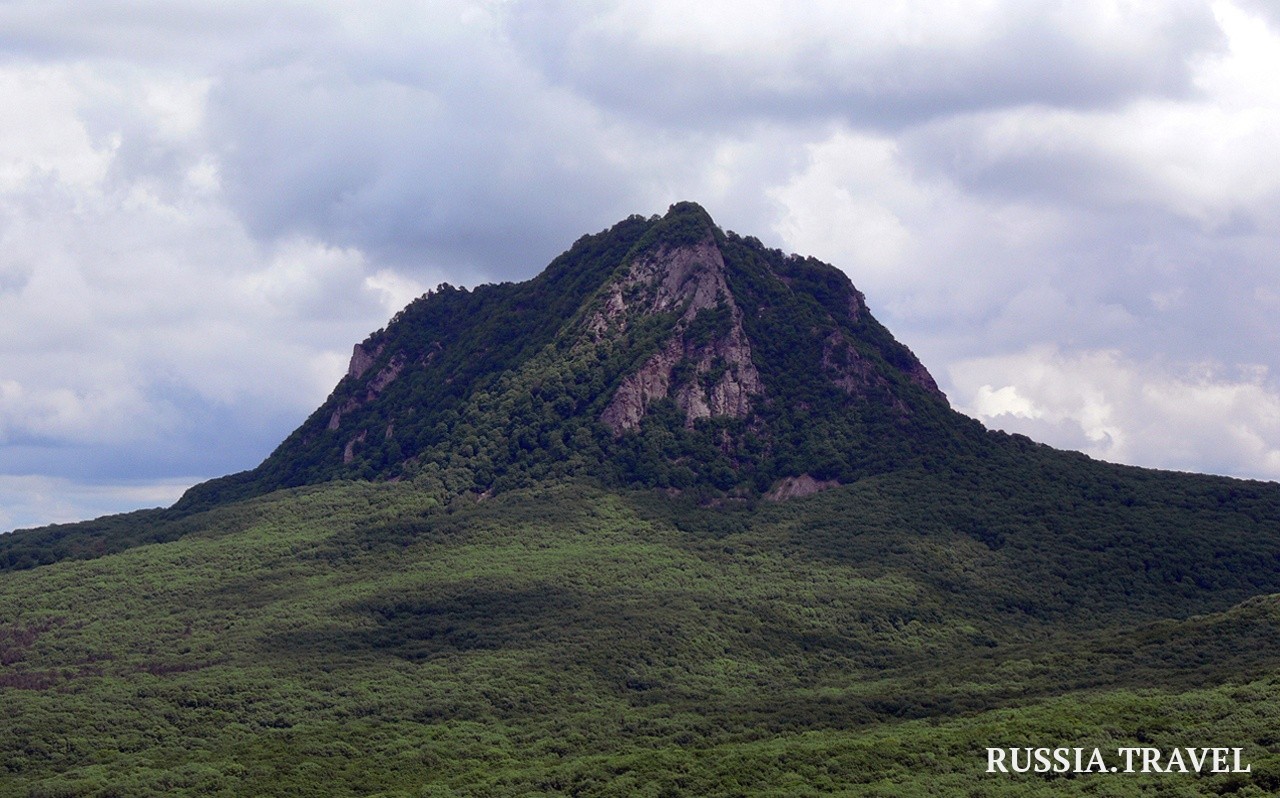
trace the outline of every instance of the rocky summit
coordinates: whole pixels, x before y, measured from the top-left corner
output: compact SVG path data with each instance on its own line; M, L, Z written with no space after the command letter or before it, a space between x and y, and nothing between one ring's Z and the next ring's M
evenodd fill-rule
M323 405L258 468L193 488L179 506L197 507L306 484L344 478L389 479L420 478L482 493L505 490L549 477L590 476L610 484L787 497L908 464L963 440L966 447L987 445L985 433L974 422L952 411L924 365L871 316L863 296L841 271L821 261L764 247L757 239L720 230L701 206L683 201L660 217L631 217L600 233L583 237L532 280L466 289L444 285L411 303L386 326L355 346L348 371Z

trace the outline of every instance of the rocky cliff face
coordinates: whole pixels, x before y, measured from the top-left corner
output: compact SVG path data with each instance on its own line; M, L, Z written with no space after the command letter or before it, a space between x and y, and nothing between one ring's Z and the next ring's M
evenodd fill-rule
M627 329L629 316L675 313L679 318L667 343L636 371L626 376L599 418L616 434L637 428L653 401L671 397L690 426L697 420L718 416L745 418L751 411L751 398L764 390L752 358L751 346L742 326L742 313L726 283L724 259L710 231L704 240L692 246L661 247L632 263L623 276L606 288L603 306L593 317L589 327L598 339Z

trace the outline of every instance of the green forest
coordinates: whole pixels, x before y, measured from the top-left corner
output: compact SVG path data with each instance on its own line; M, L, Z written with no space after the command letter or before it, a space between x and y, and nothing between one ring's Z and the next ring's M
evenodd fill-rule
M9 572L0 584L0 689L7 715L0 732L0 796L271 795L1267 795L1280 785L1278 598L1251 594L1275 590L1279 502L1274 487L1115 468L1116 482L1075 495L1083 524L1113 520L1097 538L1063 527L1047 506L1042 527L1021 523L1026 509L959 478L902 472L788 502L701 507L690 498L569 481L441 504L411 483L338 482L282 492L198 514L196 533L107 556ZM1231 745L1244 748L1251 774L987 775L985 746ZM1182 508L1165 507L1157 487L1186 479L1197 485ZM1242 513L1256 516L1259 530L1233 538L1211 532ZM965 520L954 518L959 494L969 494Z

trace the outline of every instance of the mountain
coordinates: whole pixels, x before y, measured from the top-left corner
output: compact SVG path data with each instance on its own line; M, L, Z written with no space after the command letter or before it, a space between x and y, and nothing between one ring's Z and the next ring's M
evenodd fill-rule
M1280 786L1275 710L1280 694L1280 484L1118 466L990 430L952 410L923 365L872 317L861 294L833 267L719 230L699 206L681 202L662 217L633 217L579 242L530 282L432 291L355 347L348 372L325 402L256 469L194 487L176 506L0 536L0 796L237 796L1272 795ZM1158 747L1239 746L1249 773L986 774L987 747Z
M537 277L525 283L479 286L473 292L444 285L406 307L386 326L355 346L347 374L322 406L257 469L193 488L178 506L200 507L289 487L345 478L404 479L428 473L479 492L508 490L550 477L589 474L610 484L683 489L704 486L723 491L794 491L854 480L935 457L944 449L982 445L982 428L952 411L923 364L870 315L863 296L840 270L818 261L765 248L758 240L725 233L694 203L678 203L663 218L632 217L599 234L582 238Z

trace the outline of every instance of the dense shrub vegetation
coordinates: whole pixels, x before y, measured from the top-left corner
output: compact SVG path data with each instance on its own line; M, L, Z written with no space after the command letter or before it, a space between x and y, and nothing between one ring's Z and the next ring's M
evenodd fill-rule
M1069 498L1050 488L1063 474L1031 472L1029 498L1004 501L965 475L902 471L792 502L698 506L691 496L612 492L580 482L545 484L483 500L434 498L432 484L334 483L284 492L190 516L199 529L177 540L8 574L0 586L0 691L7 717L0 729L0 795L779 795L1100 794L1262 795L1280 781L1277 738L1280 602L1257 592L1276 591L1275 495L1261 486L1206 478L1178 496L1161 492L1165 475L1115 468L1116 482L1088 481ZM997 777L985 775L984 747L1045 742L1092 746L1229 744L1246 748L1251 776ZM1043 502L1043 524L1015 522L1036 503ZM1072 526L1053 521L1064 501L1077 508Z

